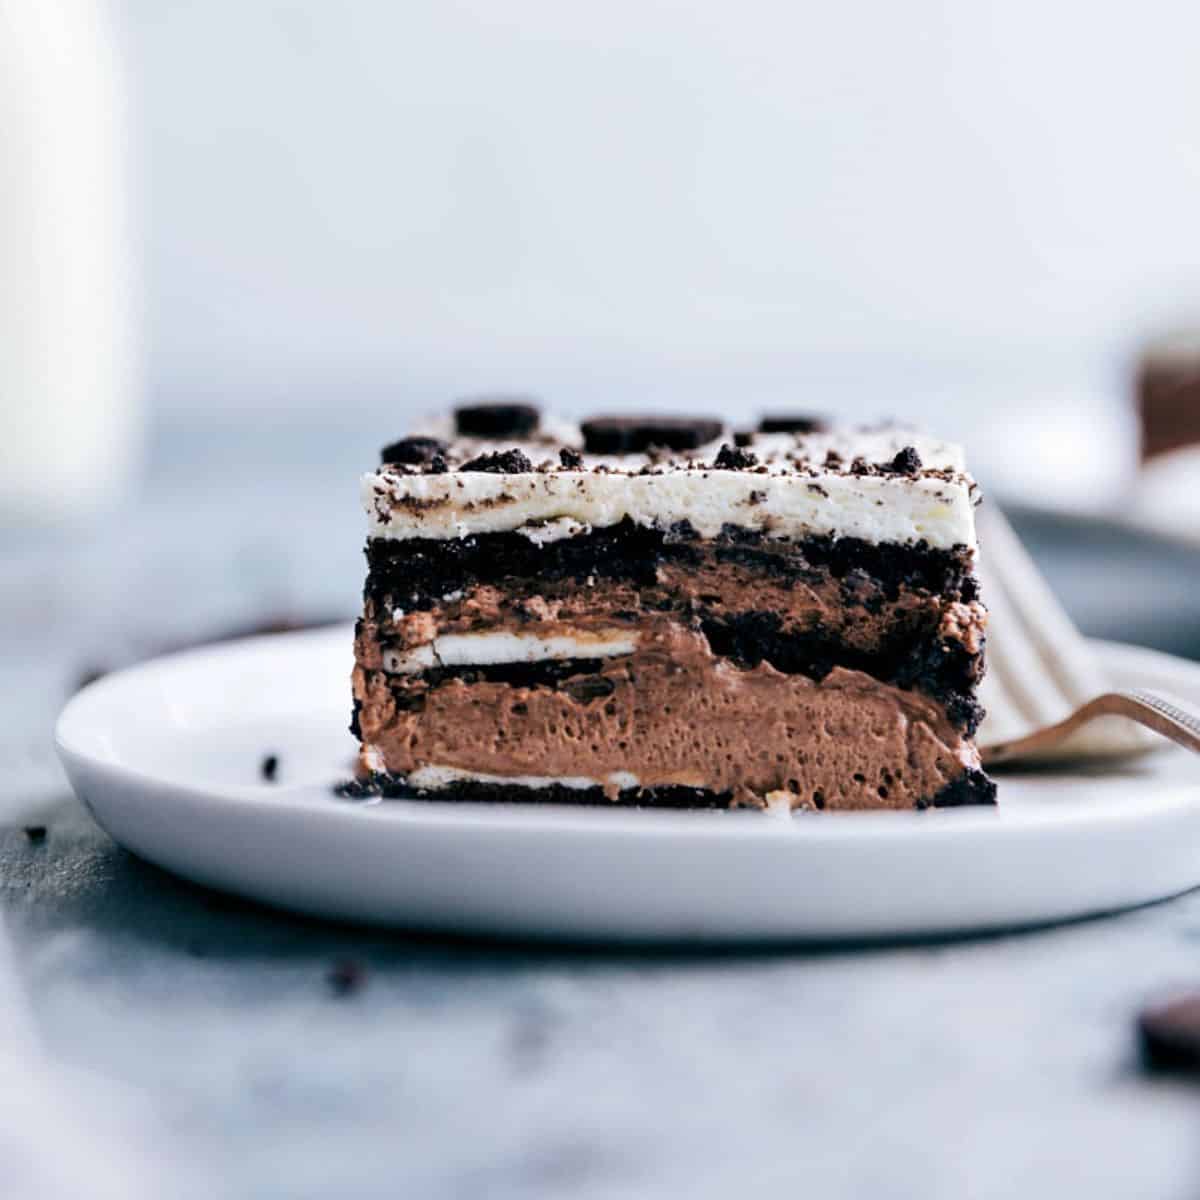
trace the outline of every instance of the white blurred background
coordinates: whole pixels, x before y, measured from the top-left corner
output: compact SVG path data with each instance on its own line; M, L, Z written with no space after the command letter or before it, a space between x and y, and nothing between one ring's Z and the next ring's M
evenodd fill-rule
M145 384L155 419L371 422L375 442L402 430L405 415L480 389L528 389L569 410L650 406L751 412L773 406L912 420L969 441L977 471L1005 492L1080 507L1112 502L1136 460L1127 381L1131 353L1146 333L1200 312L1200 7L1177 0L1102 5L1090 0L851 0L838 4L776 0L607 0L603 5L544 0L206 0L115 0L111 10L129 103L130 223L141 277Z

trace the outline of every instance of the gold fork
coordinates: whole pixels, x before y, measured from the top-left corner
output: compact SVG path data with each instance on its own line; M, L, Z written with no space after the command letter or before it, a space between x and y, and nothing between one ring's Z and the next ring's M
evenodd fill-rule
M1200 718L1162 697L1143 690L1123 690L1101 694L1083 705L1066 718L1021 737L988 745L982 749L983 762L989 766L1017 759L1037 762L1082 727L1094 719L1112 716L1124 717L1159 734L1188 749L1200 752Z

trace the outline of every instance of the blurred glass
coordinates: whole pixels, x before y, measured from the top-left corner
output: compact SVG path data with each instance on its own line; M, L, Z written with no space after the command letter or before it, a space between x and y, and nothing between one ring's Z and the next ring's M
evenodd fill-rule
M97 0L0 0L0 521L12 525L83 517L115 501L129 481L141 444L141 419L133 366L132 292L124 192L124 109L120 76L106 7Z

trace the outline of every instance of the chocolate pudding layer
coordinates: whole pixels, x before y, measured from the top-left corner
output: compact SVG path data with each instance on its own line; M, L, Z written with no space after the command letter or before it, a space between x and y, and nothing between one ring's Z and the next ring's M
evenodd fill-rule
M803 674L784 674L765 661L747 668L715 655L703 633L668 625L644 635L634 653L609 660L557 664L553 675L540 677L526 664L507 664L507 679L486 667L449 674L402 676L360 666L355 673L359 731L373 766L432 789L462 782L532 781L530 791L566 780L602 791L610 800L631 789L687 788L730 796L732 803L759 807L781 792L791 807L831 808L923 807L980 764L974 749L935 700L838 666L817 681Z

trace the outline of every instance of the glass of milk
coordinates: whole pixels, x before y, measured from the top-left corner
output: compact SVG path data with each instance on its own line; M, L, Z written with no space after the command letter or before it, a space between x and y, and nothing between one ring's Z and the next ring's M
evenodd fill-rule
M140 452L142 421L134 364L132 278L124 193L124 107L118 63L104 0L0 0L0 527L77 520L109 507L130 482Z

